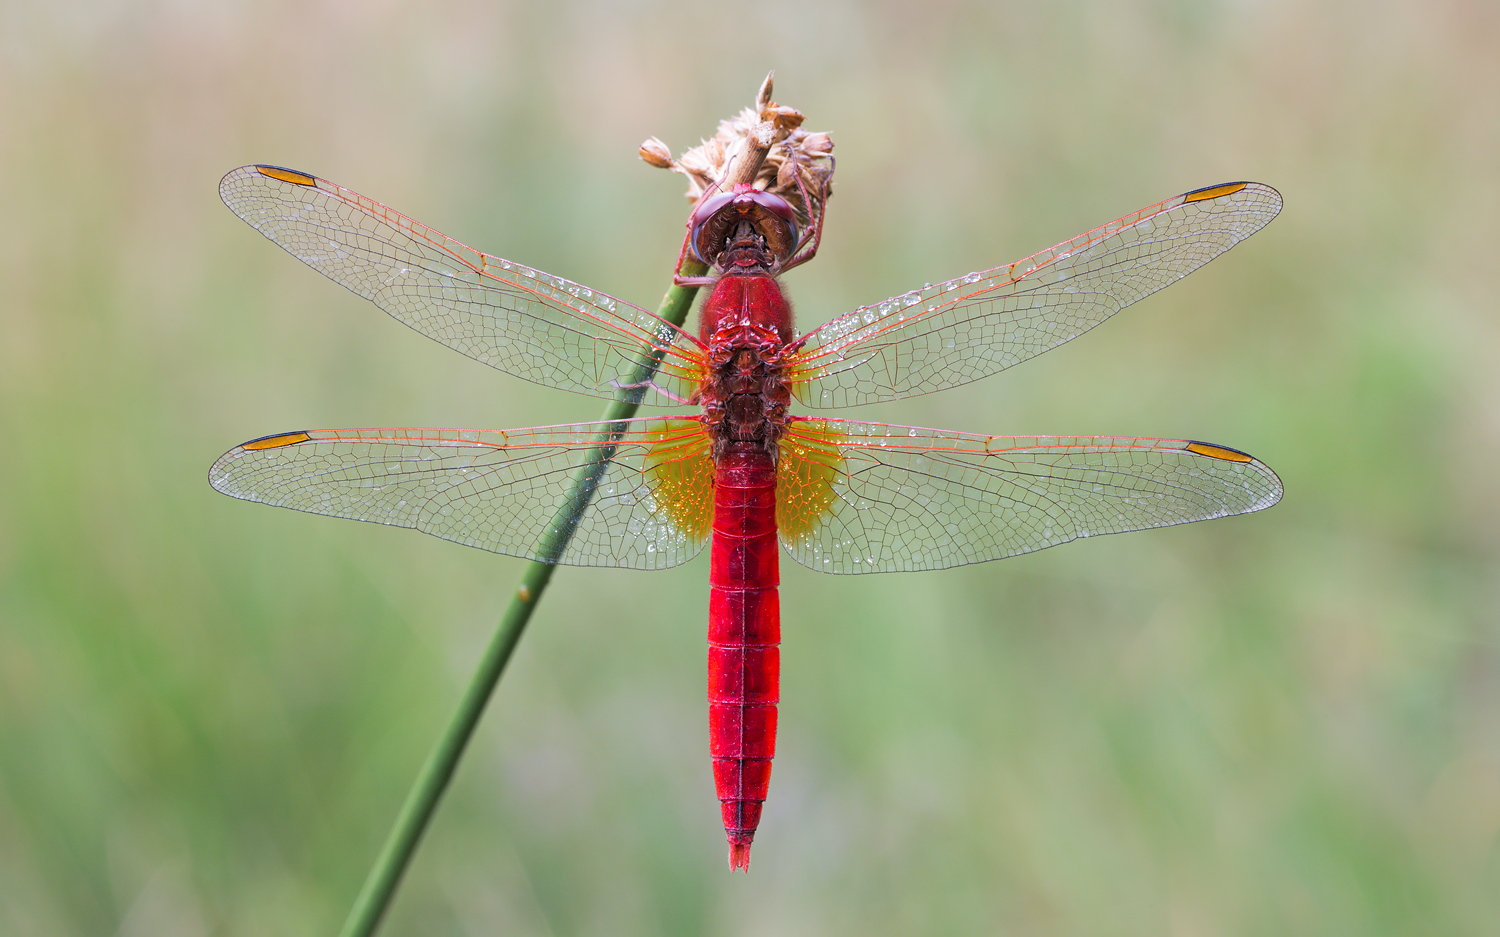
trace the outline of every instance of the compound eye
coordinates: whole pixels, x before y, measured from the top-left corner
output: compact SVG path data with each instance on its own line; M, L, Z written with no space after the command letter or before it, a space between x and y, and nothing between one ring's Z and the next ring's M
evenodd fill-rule
M721 191L701 200L692 212L690 219L691 230L690 244L696 258L706 265L712 266L722 239L726 220L718 217L735 198L737 193Z
M694 208L691 216L693 229L699 229L739 195L739 193L720 191L699 202Z
M794 232L796 224L795 213L790 203L780 196L764 190L753 190L749 193L744 193L740 196L747 199L780 219Z
M787 261L795 251L798 243L798 232L793 209L785 199L772 193L758 190L745 197L747 211L760 234L765 238L767 247L779 264Z
M794 209L783 197L741 183L731 192L719 193L702 200L692 213L691 246L696 257L706 264L714 264L724 239L738 221L749 221L766 243L766 247L778 262L784 262L794 251L797 244L797 229Z

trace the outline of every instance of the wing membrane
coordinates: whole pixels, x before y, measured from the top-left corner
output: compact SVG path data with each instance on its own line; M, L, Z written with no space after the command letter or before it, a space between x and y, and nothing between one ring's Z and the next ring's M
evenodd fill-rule
M1282 485L1270 467L1239 451L1197 441L1114 437L1007 437L848 421L798 420L784 435L778 467L778 497L789 477L809 488L800 498L820 511L817 522L783 527L783 547L801 564L828 573L857 573L940 569L1030 552L1085 537L1166 526L1261 510L1281 497Z
M711 484L683 484L711 469L706 436L696 418L654 418L498 431L443 429L350 429L301 431L249 441L220 456L209 472L212 487L234 497L319 514L410 528L492 552L571 565L659 569L684 563L700 550L708 525L697 520L712 504L689 504L687 498L711 498ZM572 482L582 472L593 477L593 497L579 514L568 502ZM550 556L548 547L571 522L575 529L560 556Z
M227 173L219 186L222 199L240 218L303 262L381 308L402 323L476 360L529 381L600 397L615 397L618 384L642 384L636 365L644 354L662 360L656 384L681 399L692 393L703 367L692 338L646 310L563 279L476 251L372 200L327 181L300 172L264 166L245 166Z
M853 406L928 393L984 378L1076 337L1124 308L1195 270L1269 223L1282 207L1279 192L1260 183L1232 183L1178 195L1022 260L898 296L832 320L810 334L790 370L798 400L814 408Z

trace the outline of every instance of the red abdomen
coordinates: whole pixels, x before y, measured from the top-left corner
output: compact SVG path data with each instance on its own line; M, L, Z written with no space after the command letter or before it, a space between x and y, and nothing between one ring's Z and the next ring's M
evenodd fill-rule
M708 692L710 715L710 743L715 781L730 849L730 868L748 868L750 847L766 796L774 752L779 678L779 561L775 512L775 468L769 453L759 443L730 443L716 464L714 514L710 577Z

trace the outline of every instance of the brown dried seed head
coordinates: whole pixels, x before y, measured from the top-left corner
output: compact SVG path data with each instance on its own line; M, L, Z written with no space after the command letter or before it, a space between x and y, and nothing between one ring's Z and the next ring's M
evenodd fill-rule
M656 168L670 169L674 166L670 150L664 142L654 136L641 143L638 153L641 159Z
M833 142L826 132L806 133L799 141L799 147L808 153L825 154L833 150Z
M668 160L667 168L688 177L687 197L695 201L713 186L746 180L787 200L803 225L822 215L833 173L832 140L827 133L810 133L800 128L805 118L798 110L771 101L772 75L762 86L755 105L721 121L712 137L681 154L677 161L672 163L663 143L652 137L641 149L642 158L653 165L661 165L664 158ZM740 178L750 164L757 166L753 179Z

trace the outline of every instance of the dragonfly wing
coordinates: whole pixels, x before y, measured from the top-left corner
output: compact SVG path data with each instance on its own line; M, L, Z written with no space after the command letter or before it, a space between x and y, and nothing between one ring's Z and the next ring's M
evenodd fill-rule
M1281 196L1271 187L1246 181L1199 189L1149 207L1022 260L898 296L834 319L809 334L789 372L799 401L812 408L841 407L890 400L946 389L986 377L1075 338L1124 308L1193 271L1268 224L1281 209Z
M645 355L662 363L655 384L682 399L692 392L702 371L701 357L690 336L646 310L563 279L477 251L361 195L305 173L268 166L243 166L225 175L219 193L232 211L269 239L322 274L372 302L404 324L476 360L529 381L601 397L615 397L619 383L646 387L638 363Z
M417 529L442 538L502 554L572 565L657 569L681 564L696 554L706 538L711 508L712 470L707 437L697 419L656 418L499 431L440 429L354 429L302 431L252 440L224 453L209 471L212 487L234 497L313 513ZM593 496L580 511L570 498L579 477Z
M1153 528L1262 510L1280 499L1283 487L1272 469L1239 450L1195 441L1114 437L1004 437L848 421L796 420L784 436L778 462L778 500L790 505L779 516L783 545L798 563L827 573L857 573L940 569L1035 551L1083 537Z

